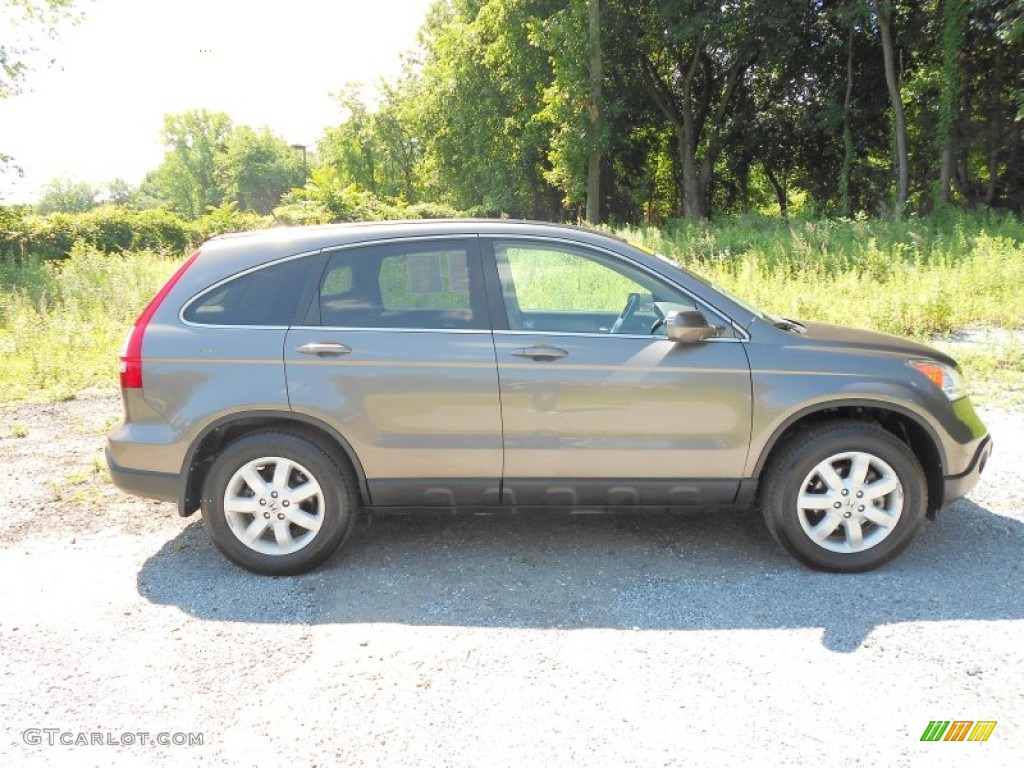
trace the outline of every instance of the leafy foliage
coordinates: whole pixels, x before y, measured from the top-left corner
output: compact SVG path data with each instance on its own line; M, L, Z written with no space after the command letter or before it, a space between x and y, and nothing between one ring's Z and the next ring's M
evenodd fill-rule
M166 203L173 212L190 219L198 218L209 206L218 206L225 200L225 188L222 169L232 128L231 119L225 113L212 113L205 110L193 110L182 114L165 116L162 137L168 151L162 164L148 176L143 186L153 197Z
M0 100L20 93L25 78L45 41L55 39L59 29L66 23L75 21L77 17L73 10L74 0L5 0L0 6L0 25L6 30L0 41Z
M225 199L236 202L241 210L268 215L288 190L302 185L305 181L305 170L301 156L281 139L266 128L256 131L246 126L240 126L233 131L227 141L225 155L220 172L224 180L225 190Z
M51 181L44 189L36 206L37 212L41 214L60 213L81 213L89 210L97 205L97 197L100 191L98 187L83 181L76 182L66 178L59 178Z
M114 254L137 250L146 250L167 255L178 255L212 237L225 232L241 231L272 226L272 219L250 212L238 211L233 204L226 204L193 221L188 221L164 209L136 210L122 206L104 205L79 214L57 213L46 216L32 214L27 207L0 207L0 261L21 261L34 258L50 260L67 258L77 247L86 247L99 253Z
M810 212L848 218L929 213L946 207L1024 212L1024 5L1018 0L827 0L813 3L779 0L436 0L420 30L418 49L406 56L402 73L369 96L363 85L347 84L335 97L341 114L308 156L265 128L234 126L226 114L199 110L166 116L163 134L167 154L138 190L113 188L106 199L140 208L163 208L194 222L230 203L237 214L272 215L283 224L403 217L429 203L466 214L558 220L587 218L629 224L707 219L755 212L787 216ZM64 0L15 0L15 7L68 8ZM47 201L44 210L63 212L85 207L69 200Z
M802 207L847 216L929 211L938 202L968 208L984 206L1021 212L1024 207L1024 145L1020 75L1024 60L1020 0L854 0L806 4L787 0L712 2L705 0L603 0L600 4L601 120L592 123L587 0L437 0L420 31L420 48L397 81L384 85L379 105L372 109L354 86L342 93L343 120L325 132L320 153L350 197L366 193L381 201L438 199L466 211L553 220L581 217L587 193L589 159L601 155L600 216L623 222L659 221L758 211L792 213Z

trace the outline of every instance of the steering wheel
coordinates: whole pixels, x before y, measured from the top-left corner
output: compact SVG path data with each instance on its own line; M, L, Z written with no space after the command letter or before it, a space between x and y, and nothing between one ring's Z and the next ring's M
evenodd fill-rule
M640 304L640 293L629 293L625 306L608 333L613 334L619 333L625 324L632 318Z
M652 304L655 311L657 318L652 324L648 332L653 335L661 328L665 325L666 319L666 315L656 300Z

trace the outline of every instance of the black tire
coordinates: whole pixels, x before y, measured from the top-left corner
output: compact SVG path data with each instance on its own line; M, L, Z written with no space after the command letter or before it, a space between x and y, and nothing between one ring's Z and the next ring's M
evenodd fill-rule
M766 469L759 502L767 527L775 539L795 558L814 569L836 572L859 572L874 569L892 560L907 547L924 519L927 506L927 483L920 463L907 445L875 424L853 421L838 421L814 425L777 447ZM858 483L855 474L864 478Z
M309 571L322 563L336 551L351 533L358 513L359 499L355 477L348 467L340 466L322 449L302 436L286 432L264 431L244 436L226 446L213 463L204 481L201 504L203 523L207 534L224 555L243 568L263 575L292 575ZM263 490L256 492L249 481L242 477L243 469L255 483L264 482ZM241 540L245 535L256 536L250 544ZM275 473L280 468L281 483Z

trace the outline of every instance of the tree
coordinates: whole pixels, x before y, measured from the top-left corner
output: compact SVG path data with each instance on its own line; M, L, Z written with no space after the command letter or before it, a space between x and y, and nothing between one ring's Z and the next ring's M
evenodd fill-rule
M114 205L128 205L132 203L138 191L131 186L128 182L121 178L117 178L107 183L106 188L105 201Z
M856 28L856 24L852 19L849 23L846 51L845 83L842 107L842 127L843 159L839 184L840 209L843 215L849 218L853 216L853 199L851 187L851 178L855 152L852 129L852 102L854 79L854 44Z
M190 219L198 218L210 207L217 207L225 200L227 193L223 171L228 141L232 132L231 119L225 113L212 113L201 109L188 111L179 115L165 114L162 138L168 150L160 167L150 174L144 183L145 192L168 205L172 210Z
M944 0L942 7L942 76L940 96L938 128L936 134L940 158L939 177L935 194L935 208L951 202L951 181L955 166L955 123L957 117L961 75L959 60L967 28L968 4L966 0Z
M443 193L444 200L458 208L521 217L553 219L562 215L559 191L548 180L551 128L537 116L543 111L543 91L552 81L552 66L548 52L535 43L539 27L565 5L564 0L449 0L435 4L419 36L424 50L419 72L415 123L424 145L424 161L431 185Z
M212 209L220 209L226 203L234 203L238 210L268 215L279 203L284 193L306 182L303 156L267 127L255 130L247 126L234 127L227 114L193 110L180 114L166 114L162 135L167 151L160 166L149 174L132 199L141 206L164 205L186 218L197 219Z
M339 125L328 128L318 145L322 163L332 168L343 187L351 185L383 200L394 200L411 204L417 202L421 192L420 167L422 159L422 144L418 138L412 110L417 99L410 90L415 85L410 79L404 79L395 83L382 85L381 104L374 112L365 104L359 84L351 83L334 96L343 110L344 119Z
M599 223L601 216L600 194L601 154L600 141L602 133L602 94L603 66L601 44L601 23L600 0L587 0L589 49L589 83L590 87L588 104L589 122L589 148L588 159L586 220L591 223Z
M716 163L725 146L729 118L751 68L760 59L768 62L782 53L791 53L790 33L801 10L799 5L786 2L708 2L704 0L648 0L631 4L633 28L637 41L637 58L648 93L674 131L683 177L684 216L692 220L707 219L710 213L710 195Z
M622 21L623 7L607 0L600 7L599 50L591 44L591 5L589 0L572 0L551 15L533 20L529 42L548 57L551 73L542 91L541 109L530 122L543 129L538 148L547 154L543 177L562 194L562 207L589 221L635 221L645 217L652 220L675 214L675 166L671 153L664 155L663 116L653 111L634 70L635 40ZM596 123L592 107L597 104ZM595 61L595 53L600 53L600 62Z
M847 215L930 208L933 199L1019 210L1024 209L1024 80L1024 2L1020 0L815 0L450 0L436 0L420 33L421 49L407 60L402 77L383 85L375 108L355 90L340 94L343 118L320 141L321 164L303 194L290 195L316 217L357 218L427 200L491 215L660 223L678 215L694 219L773 206L786 213L795 201Z
M43 46L43 39L54 40L63 25L77 21L78 17L73 8L74 0L4 0L0 5L0 29L4 30L0 40L0 99L6 99L21 92L27 75L33 66L33 59L38 56ZM23 176L23 171L15 162L14 158L0 150L0 181L5 184ZM0 199L4 195L0 187Z
M99 188L85 181L74 181L66 177L54 179L47 183L36 206L37 212L44 215L55 213L81 213L96 207Z
M562 193L562 205L566 210L577 211L582 218L596 222L601 216L589 208L600 199L590 194L589 185L594 176L592 159L601 152L596 143L601 137L594 134L593 89L590 77L589 0L573 0L549 17L534 23L530 38L531 44L546 54L551 65L551 77L543 89L539 109L532 122L545 128L547 163L544 173L544 180Z
M79 20L73 8L75 0L5 0L0 6L0 24L6 31L0 41L0 98L8 98L19 93L23 87L24 81L43 45L43 39L51 40L55 39L61 27Z
M892 4L887 0L873 0L872 7L875 15L881 41L885 71L885 81L891 104L894 136L897 173L897 189L894 212L896 216L902 215L909 196L910 177L906 119L900 85L900 77L896 65L892 29Z
M234 130L226 141L225 154L219 171L223 182L226 197L237 202L241 210L248 210L267 215L278 205L283 194L292 188L300 186L305 182L302 157L284 141L267 128L256 131L246 126L241 126Z

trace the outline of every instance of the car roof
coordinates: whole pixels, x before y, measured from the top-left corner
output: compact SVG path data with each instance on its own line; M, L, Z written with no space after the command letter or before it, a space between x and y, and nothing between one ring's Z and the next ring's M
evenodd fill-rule
M622 245L629 245L625 240L588 227L523 220L466 218L462 219L433 219L361 222L292 227L288 226L219 235L204 244L203 249L224 250L270 246L277 250L283 247L297 252L392 237L449 236L473 234L488 235L533 235L543 237L561 236L586 242Z

